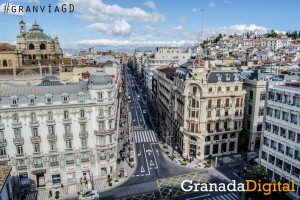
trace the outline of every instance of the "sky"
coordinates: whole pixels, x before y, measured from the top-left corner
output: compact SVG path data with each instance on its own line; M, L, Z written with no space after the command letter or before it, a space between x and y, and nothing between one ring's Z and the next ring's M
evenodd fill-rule
M22 18L27 24L27 31L36 22L45 31L43 32L52 37L58 36L62 49L85 49L91 47L95 47L99 50L110 50L131 49L146 47L169 46L192 46L203 39L221 33L229 35L234 33L241 34L245 32L255 30L259 33L264 33L271 29L281 32L300 30L300 0L154 0L150 1L146 0L38 0L0 0L0 42L8 42L14 44L19 33L19 23ZM10 9L14 4L17 11L4 13L4 7L9 3ZM46 6L43 13L39 8L39 13L33 13L33 6ZM27 7L32 12L17 12L22 5L25 11ZM62 12L62 6L64 3L67 8L67 12ZM74 11L68 13L70 6L74 5ZM60 12L54 12L57 5Z

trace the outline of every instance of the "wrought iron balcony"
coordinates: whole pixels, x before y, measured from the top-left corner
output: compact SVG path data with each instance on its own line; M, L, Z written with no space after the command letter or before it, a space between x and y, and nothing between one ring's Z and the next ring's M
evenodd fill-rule
M39 136L33 136L35 137L31 137L31 141L32 143L41 142L41 137Z
M39 126L39 121L30 121L29 124L31 127Z
M13 141L15 144L24 144L24 138L22 137L16 137L18 138L14 138Z
M89 158L83 158L82 157L81 162L89 162Z
M43 164L34 164L34 167L37 168L43 168Z
M12 122L12 128L21 128L22 126L22 122Z
M115 132L115 129L110 129L108 130L96 130L94 131L95 135L99 136L104 135L111 134Z
M7 144L6 139L0 139L0 147L5 147Z
M20 165L22 166L18 166L18 170L27 170L27 165Z
M55 134L50 134L46 136L48 137L47 138L49 142L57 141L57 135Z
M86 123L88 121L87 118L88 117L79 117L78 120L79 123Z
M87 138L88 136L88 132L86 131L83 131L79 132L79 137L82 138Z
M56 124L55 120L46 120L46 125L48 126L52 126Z
M101 121L105 119L105 116L104 115L100 115L98 116L97 117L97 121Z
M52 161L51 163L50 161L50 166L59 166L59 161Z
M71 124L72 123L72 119L70 118L66 119L63 119L62 122L64 124Z
M74 164L75 162L75 160L66 160L66 164Z
M71 133L64 133L64 135L63 135L65 140L72 139L73 139L73 134Z

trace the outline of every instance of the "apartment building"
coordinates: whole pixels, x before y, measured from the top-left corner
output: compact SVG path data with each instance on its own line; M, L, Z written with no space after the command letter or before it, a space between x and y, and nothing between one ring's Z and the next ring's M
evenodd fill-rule
M261 47L265 47L269 48L273 50L276 50L283 47L289 46L291 43L291 38L285 38L281 39L277 38L265 38L261 39Z
M296 192L292 193L294 200L295 199L300 197L300 182L299 178L300 174L300 153L299 149L300 141L300 88L300 82L286 82L280 85L276 84L276 85L269 86L266 105L266 116L264 121L265 125L262 136L262 141L260 149L260 161L272 178L272 180L280 180L284 182L288 182L291 180L295 180Z
M176 71L174 77L174 123L179 127L179 131L175 130L173 133L177 143L183 152L183 156L196 158L201 160L210 156L219 156L223 154L237 153L239 132L242 130L242 125L244 113L244 101L246 92L242 87L242 81L240 75L235 71L210 71L204 67L204 62L199 58L187 60L188 62L180 66Z
M90 177L92 173L94 177L105 177L109 174L113 174L116 170L117 146L117 133L116 124L118 116L116 115L118 107L117 100L116 86L111 76L99 69L95 74L91 75L88 81L65 85L58 81L48 80L35 86L8 84L0 84L1 95L0 106L0 162L7 162L11 165L14 183L23 186L33 182L39 187L50 187L77 181L83 176Z

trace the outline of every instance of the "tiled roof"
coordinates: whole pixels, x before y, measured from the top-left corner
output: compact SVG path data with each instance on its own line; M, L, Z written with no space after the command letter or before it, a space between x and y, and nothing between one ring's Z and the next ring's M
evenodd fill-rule
M241 77L239 73L235 71L210 71L207 75L207 82L210 83L215 83L219 82L219 78L221 82L228 82L241 81Z
M12 167L7 165L0 165L0 190L1 188L0 193L1 193L3 189L3 187L11 171Z
M178 67L164 67L162 68L157 68L157 70L165 74L170 76L174 75L174 74L176 71Z
M0 51L15 51L15 47L7 43L0 43Z

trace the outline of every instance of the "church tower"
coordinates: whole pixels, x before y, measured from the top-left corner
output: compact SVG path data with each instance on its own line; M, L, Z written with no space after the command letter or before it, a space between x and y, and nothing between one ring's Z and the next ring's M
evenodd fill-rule
M20 33L20 37L25 37L26 35L26 25L22 19L21 22L19 24Z

